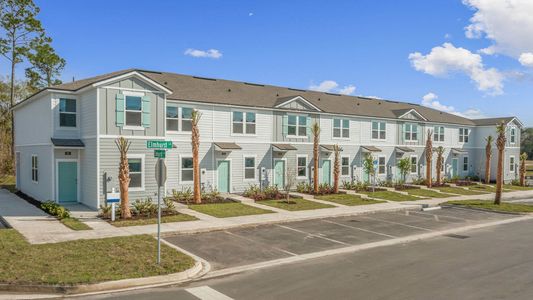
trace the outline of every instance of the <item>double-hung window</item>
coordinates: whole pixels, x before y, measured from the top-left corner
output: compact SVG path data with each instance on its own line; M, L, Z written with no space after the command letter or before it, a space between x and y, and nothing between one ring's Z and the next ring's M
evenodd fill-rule
M256 114L252 112L248 112L234 111L232 114L232 134L245 134L254 135L256 132Z
M303 156L297 156L297 177L299 178L303 178L303 179L307 178L307 156L301 155Z
M444 142L445 137L444 132L444 126L435 126L434 129L434 141L437 142Z
M384 122L372 121L372 139L381 140L385 140L386 138L386 123Z
M463 157L463 170L464 172L468 172L469 168L469 160L468 156L464 156L466 157Z
M142 189L143 187L143 168L144 170L143 162L143 158L140 156L129 156L128 159L129 172L130 180L129 187L135 189Z
M408 141L417 141L418 139L418 126L417 124L413 124L409 123L404 125L405 127L405 140Z
M31 160L31 167L32 181L34 182L38 182L38 156L34 155L32 155Z
M445 172L445 161L444 157L441 157L441 173Z
M178 106L174 105L167 105L166 110L166 121L167 131L179 131L179 110Z
M336 138L349 138L349 131L350 123L349 119L333 119L333 137Z
M378 174L383 175L381 174L386 174L386 157L384 156L379 156L378 159Z
M418 172L418 157L416 156L412 156L410 157L411 167L411 171L410 169L411 174L417 174Z
M140 127L142 126L142 96L125 95L125 126Z
M180 107L175 104L167 104L166 111L166 121L167 131L184 132L192 132L192 115L193 109L186 107Z
M182 107L181 110L181 131L186 132L191 132L192 130L192 117L193 109L191 108Z
M76 122L77 116L76 99L67 99L61 98L59 104L59 123L60 127L75 127L77 126Z
M509 169L511 173L514 173L515 171L515 158L514 156L510 156L509 159Z
M307 117L303 115L288 115L287 122L287 132L288 136L306 137L307 135Z
M183 156L184 157L181 157L180 167L181 177L181 182L192 182L193 180L193 161L192 157L188 156L187 157Z
M469 139L469 134L470 130L467 128L459 128L459 142L462 143L468 143Z
M341 176L349 176L350 174L350 160L349 156L342 156L341 159Z
M516 142L516 127L511 127L510 130L510 144L515 144Z
M244 157L244 179L247 180L255 180L256 178L256 174L255 157L253 156L246 156L248 157Z

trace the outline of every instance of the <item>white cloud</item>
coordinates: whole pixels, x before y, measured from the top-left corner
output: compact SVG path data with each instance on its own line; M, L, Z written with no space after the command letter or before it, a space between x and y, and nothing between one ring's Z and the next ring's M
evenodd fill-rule
M413 67L417 70L433 76L444 76L454 72L462 72L471 78L476 84L478 89L493 95L503 94L503 83L504 77L497 69L493 68L486 69L483 64L481 56L471 52L464 48L458 48L450 43L445 43L441 46L434 47L429 54L423 55L419 52L410 53L409 58Z
M250 17L254 15L253 11L252 13L251 11L248 15L249 17L250 15Z
M452 37L452 35L448 33L447 32L444 36L445 39L451 39Z
M470 20L470 24L465 27L465 34L467 38L485 38L491 40L494 44L487 49L481 52L487 54L492 54L501 53L512 57L517 58L523 53L533 52L533 15L533 1L529 0L463 0L464 4L476 11Z
M350 95L354 93L356 89L357 88L353 85L348 85L340 88L338 83L332 80L325 80L320 83L321 84L315 85L310 85L309 88L311 90L323 92L329 92L342 94L346 95Z
M519 58L519 62L524 66L531 67L533 67L533 53L529 52L527 53L522 53Z
M473 119L476 118L482 118L486 116L478 109L471 108L463 112L459 112L452 106L448 106L441 103L440 101L436 100L439 97L435 94L431 92L425 95L424 95L421 103L424 106L442 111L460 116Z
M194 57L208 58L219 59L221 56L222 58L222 54L218 49L201 50L189 48L184 53L184 55L186 55Z

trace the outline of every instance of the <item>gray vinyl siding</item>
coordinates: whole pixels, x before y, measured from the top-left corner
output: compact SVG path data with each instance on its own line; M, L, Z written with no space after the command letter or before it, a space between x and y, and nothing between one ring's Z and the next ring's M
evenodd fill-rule
M88 137L95 137L97 133L97 89L93 89L80 95L79 108L80 114L79 119L81 128L80 129L81 138ZM96 144L95 147L96 150Z
M15 149L16 152L20 152L20 187L17 188L24 193L40 201L54 200L54 168L53 149L51 145L44 145L42 146L17 146ZM38 182L32 182L32 155L37 155L38 159Z
M25 104L18 109L14 110L15 136L15 146L30 145L49 144L51 143L50 138L53 134L51 104L51 100L50 95L46 95L33 101Z
M85 146L84 150L80 150L79 157L80 178L77 180L80 184L80 197L79 201L88 206L97 209L99 206L98 197L99 199L98 187L98 182L102 177L97 174L97 138L92 138L90 139L83 139Z

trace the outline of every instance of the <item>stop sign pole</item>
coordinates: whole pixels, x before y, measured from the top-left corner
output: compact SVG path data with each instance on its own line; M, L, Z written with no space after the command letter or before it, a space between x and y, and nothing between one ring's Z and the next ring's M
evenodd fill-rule
M157 234L157 241L158 239L157 248L157 264L160 264L161 260L161 203L161 188L165 183L167 174L166 170L166 166L163 158L159 158L157 162L155 171L158 188L158 195L157 193L158 201L158 211Z

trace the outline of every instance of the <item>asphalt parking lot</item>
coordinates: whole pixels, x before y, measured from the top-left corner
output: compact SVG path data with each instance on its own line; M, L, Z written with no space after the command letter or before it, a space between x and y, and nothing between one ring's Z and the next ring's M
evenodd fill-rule
M434 231L455 228L475 224L517 217L513 215L458 208L441 208L443 209L424 212L420 211L407 211L389 212L343 217L294 222L243 228L194 234L169 236L164 238L169 242L194 254L210 262L213 270L246 265L298 255L368 243ZM459 239L465 236L454 236Z

